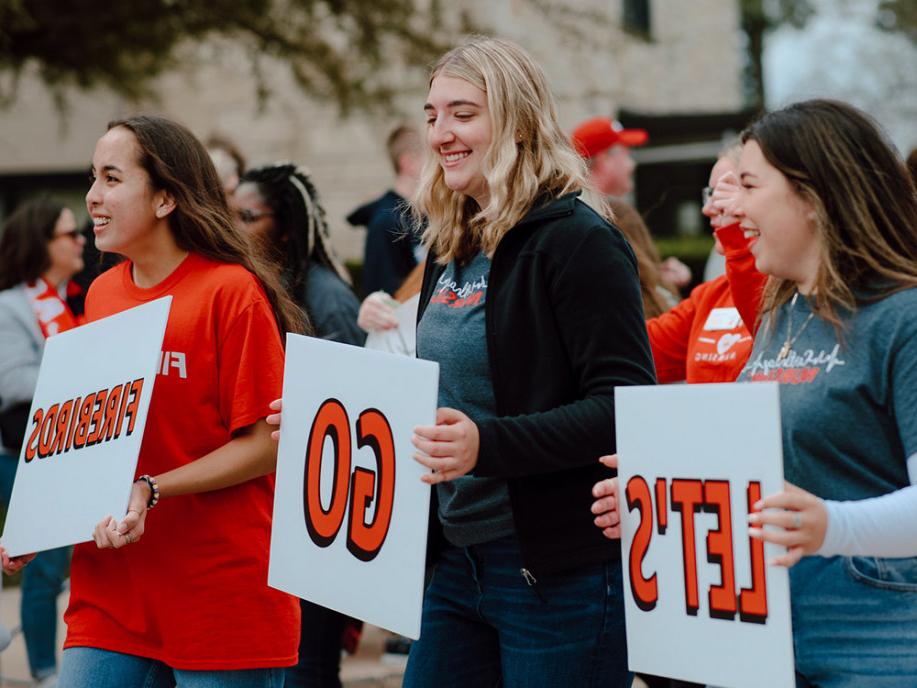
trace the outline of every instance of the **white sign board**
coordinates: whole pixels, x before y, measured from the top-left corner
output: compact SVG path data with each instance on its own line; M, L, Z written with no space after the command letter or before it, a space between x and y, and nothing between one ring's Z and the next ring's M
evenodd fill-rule
M11 556L90 541L95 525L108 515L120 518L125 513L136 468L171 302L168 296L50 337L46 342L2 540Z
M626 626L630 670L728 688L769 688L795 685L787 569L765 565L767 560L783 552L783 548L749 538L747 519L750 508L759 498L784 489L778 387L775 383L715 384L618 388L614 397L619 468Z
M268 584L273 587L409 637L419 637L430 491L420 479L426 469L414 460L411 439L415 425L434 425L438 388L438 364L290 334L287 343L283 390L284 407L279 446Z

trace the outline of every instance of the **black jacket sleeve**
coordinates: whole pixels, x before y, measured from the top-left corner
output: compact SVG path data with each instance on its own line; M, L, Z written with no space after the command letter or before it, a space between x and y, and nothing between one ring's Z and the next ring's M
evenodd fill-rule
M577 235L578 241L544 263L546 289L569 368L574 400L546 411L486 419L479 424L480 446L475 475L510 477L547 473L594 464L599 456L615 451L614 389L618 386L655 384L655 376L645 324L635 258L619 232L605 225L596 225ZM538 342L513 342L512 347L537 346Z

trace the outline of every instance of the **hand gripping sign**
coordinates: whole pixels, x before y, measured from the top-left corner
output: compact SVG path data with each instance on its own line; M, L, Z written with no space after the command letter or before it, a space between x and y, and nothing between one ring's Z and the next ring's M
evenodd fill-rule
M419 479L426 470L411 457L415 451L411 442L414 426L435 423L439 366L435 363L288 334L283 391L284 405L278 456L269 575L269 585L348 615L414 638L419 637L430 491Z
M163 298L53 336L47 340L22 448L2 542L11 556L90 541L95 525L107 515L119 517L125 513L136 468L172 297Z
M794 670L787 570L765 564L783 549L748 537L747 515L758 498L783 489L783 475L778 386L762 383L617 388L615 401L622 529L622 557L629 666L633 670L707 684L737 688L794 686Z

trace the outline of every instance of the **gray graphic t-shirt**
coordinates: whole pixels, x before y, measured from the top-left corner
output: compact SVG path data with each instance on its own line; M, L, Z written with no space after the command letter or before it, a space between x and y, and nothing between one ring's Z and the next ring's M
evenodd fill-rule
M908 289L873 303L861 304L854 314L844 317L846 328L839 340L833 326L812 313L810 303L800 295L794 308L788 303L761 325L749 360L738 381L774 381L780 384L785 479L824 498L836 500L854 500L880 495L910 484L906 460L917 452L917 289ZM793 342L787 355L780 356L785 341Z
M417 356L421 358L438 362L440 367L438 406L455 408L463 412L476 422L495 415L495 403L486 341L485 318L485 305L491 261L483 254L479 254L466 265L458 266L453 262L448 265L436 284L430 301L417 328ZM491 541L514 532L511 509L505 479L466 476L436 485L439 502L439 515L447 539L456 546L467 546Z

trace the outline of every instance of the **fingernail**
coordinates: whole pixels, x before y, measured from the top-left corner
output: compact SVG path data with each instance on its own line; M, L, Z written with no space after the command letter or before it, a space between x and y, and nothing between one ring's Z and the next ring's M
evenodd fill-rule
M763 509L763 500L759 500L753 505L752 509L759 510Z
M752 513L747 516L747 521L750 523L758 523L760 520L760 515L756 513Z
M760 539L761 535L761 529L752 527L748 529L748 535L753 538Z

